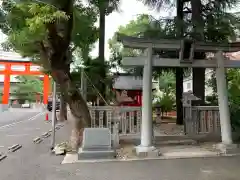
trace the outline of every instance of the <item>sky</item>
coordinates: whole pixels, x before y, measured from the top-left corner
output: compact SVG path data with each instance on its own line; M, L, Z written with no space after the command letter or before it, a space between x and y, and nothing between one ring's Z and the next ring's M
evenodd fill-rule
M122 0L120 5L120 9L119 12L114 12L110 14L110 15L106 17L105 39L105 55L107 60L109 56L108 40L113 37L114 33L117 31L119 26L128 24L131 20L136 19L139 14L148 14L153 16L157 18L161 16L168 16L172 15L166 12L159 13L145 6L144 5L144 4L136 0ZM96 44L95 48L91 54L93 56L97 56L98 54L98 45Z
M114 34L118 29L119 26L128 24L131 20L136 19L137 15L142 14L148 14L153 16L156 18L170 16L176 15L174 14L176 13L171 11L167 12L164 10L159 13L149 8L142 3L138 0L121 0L120 8L119 12L114 12L110 14L110 15L106 17L105 40L105 55L107 60L109 58L109 54L108 41ZM98 55L98 41L95 45L95 47L92 52L91 55L95 57ZM4 41L6 37L2 34L0 32L0 42ZM233 9L237 9L239 8L235 8Z
M163 13L157 13L156 11L152 10L144 5L144 4L136 0L122 0L120 5L119 12L114 12L110 14L110 15L106 17L105 45L105 55L107 60L109 56L108 40L113 37L114 33L117 31L119 26L128 24L131 20L136 19L139 14L149 14L157 18L157 17L164 16L168 16L169 14L165 12ZM95 47L92 52L91 55L95 57L98 55L98 47L97 42L95 45ZM5 40L6 36L2 34L0 34L0 42L2 42ZM0 74L0 83L3 79L3 76L2 78Z
M114 35L114 34L118 29L119 26L128 24L131 20L136 19L136 17L140 14L148 14L153 16L157 18L161 16L170 16L171 14L165 11L161 13L159 13L145 6L144 5L143 3L138 0L121 0L120 9L119 7L119 12L114 12L110 14L110 15L106 17L105 39L105 55L107 60L109 56L108 40ZM98 47L97 42L95 45L95 47L92 52L91 55L95 57L98 55ZM5 41L3 40L7 37L2 34L0 34L0 42Z

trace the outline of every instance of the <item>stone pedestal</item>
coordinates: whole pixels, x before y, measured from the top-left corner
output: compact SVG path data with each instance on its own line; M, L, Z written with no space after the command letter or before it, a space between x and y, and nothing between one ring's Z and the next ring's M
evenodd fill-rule
M116 153L114 149L112 149L111 144L111 133L109 129L107 128L86 128L84 131L83 135L83 139L82 146L79 150L78 155L79 153L78 159L82 160L91 159L112 159L116 157Z
M161 154L159 150L160 149L158 149L153 146L148 147L144 147L140 145L141 146L137 146L135 149L135 151L138 157L140 157L145 158L143 157L154 158L160 156Z
M113 127L112 140L112 145L114 149L116 149L120 147L120 143L119 132L119 124L117 123L115 123Z
M236 154L240 153L240 149L238 144L226 144L220 143L215 145L214 144L214 148L219 151L220 151L221 154Z

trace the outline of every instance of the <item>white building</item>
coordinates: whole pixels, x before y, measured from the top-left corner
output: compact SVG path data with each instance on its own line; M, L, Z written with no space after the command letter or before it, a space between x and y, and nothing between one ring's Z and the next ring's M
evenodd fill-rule
M183 92L193 91L193 84L192 75L184 79L183 84ZM211 74L212 76L213 70L211 69L206 69L205 74L205 81L206 83L210 78L211 80ZM205 96L210 96L212 93L213 92L211 87L207 86L207 85L205 82Z
M189 77L184 79L183 86L183 91L185 92L192 91L193 89L193 87L192 76ZM228 53L225 55L231 60L240 60L240 51L236 52L230 53ZM213 69L206 69L205 74L205 82L206 82L210 79L213 72ZM210 87L205 84L205 96L210 96L212 93L213 92L211 87Z

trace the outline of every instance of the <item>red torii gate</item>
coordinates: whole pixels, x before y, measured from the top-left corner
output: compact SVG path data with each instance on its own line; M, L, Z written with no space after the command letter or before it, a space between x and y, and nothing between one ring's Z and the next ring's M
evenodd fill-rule
M40 71L38 69L34 69L30 67L39 67L38 65L34 65L34 64L28 61L16 60L6 60L0 58L0 75L4 75L4 86L2 100L2 104L7 104L9 103L10 89L10 76L13 75L44 75L43 80L43 103L46 104L48 103L48 96L50 89L50 80L48 75L44 74ZM21 69L17 69L20 67L21 67Z

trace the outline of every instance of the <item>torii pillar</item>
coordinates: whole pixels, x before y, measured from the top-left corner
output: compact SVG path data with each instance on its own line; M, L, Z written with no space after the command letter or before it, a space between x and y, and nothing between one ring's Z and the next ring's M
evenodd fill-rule
M143 72L143 90L142 109L142 115L141 134L141 143L140 145L136 147L136 153L139 155L144 154L148 155L148 153L153 153L158 154L158 150L153 146L153 129L152 110L152 65L153 67L152 60L152 46L149 46L146 51L147 57L145 61Z
M221 152L225 153L232 152L232 150L236 150L237 149L237 145L233 143L232 137L232 133L230 117L230 111L228 101L228 90L225 72L226 72L225 65L225 59L222 52L220 51L215 54L215 57L217 61L216 75L217 85L218 101L220 118L221 132L222 143L216 145L216 148L220 150Z
M239 51L240 45L232 43L219 46L219 44L200 42L195 42L191 44L191 46L189 58L184 58L184 41L178 40L160 40L131 37L119 35L119 41L123 42L123 47L139 49L148 49L148 56L130 57L124 57L121 63L126 66L137 66L144 67L143 80L143 99L141 133L141 144L135 148L138 155L142 154L147 155L150 153L155 156L157 151L153 145L152 112L152 95L151 91L152 71L152 66L165 67L189 67L216 68L217 87L219 103L219 108L221 127L222 142L215 147L222 151L221 152L225 153L236 151L238 152L237 145L233 144L232 138L230 118L229 108L228 103L226 77L225 72L225 68L235 68L240 67L240 60L234 61L225 59L222 52L234 52ZM156 50L175 51L179 51L179 58L161 58L152 55L152 49ZM215 58L202 60L194 59L194 52L211 52L215 53Z

